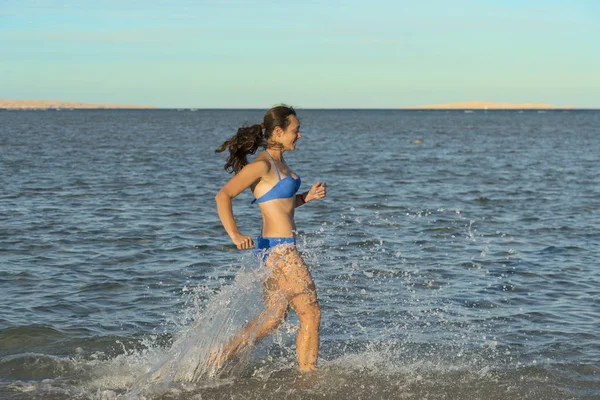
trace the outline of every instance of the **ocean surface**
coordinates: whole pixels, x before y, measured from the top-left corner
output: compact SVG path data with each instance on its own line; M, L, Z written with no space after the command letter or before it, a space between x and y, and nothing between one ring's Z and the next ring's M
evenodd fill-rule
M296 151L284 154L288 163L302 178L304 191L317 181L327 182L328 198L297 208L298 244L316 282L322 313L320 367L316 374L297 373L294 341L298 318L293 313L276 333L219 372L206 369L206 358L211 346L237 330L261 308L261 269L251 251L236 251L218 220L213 196L230 177L223 169L225 155L213 151L244 123L260 123L265 110L120 110L0 111L0 399L495 399L600 399L600 111L489 111L298 110L303 130ZM258 236L262 219L249 191L234 199L234 212L242 233Z

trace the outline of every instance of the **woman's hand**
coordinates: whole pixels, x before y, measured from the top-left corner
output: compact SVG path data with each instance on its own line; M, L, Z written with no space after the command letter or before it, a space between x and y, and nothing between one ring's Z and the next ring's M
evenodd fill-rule
M305 197L305 201L308 202L314 200L318 200L323 198L326 197L326 183L317 182L317 183L312 186Z
M254 247L254 243L251 237L244 235L240 234L231 238L233 242L239 250L244 250L249 249Z

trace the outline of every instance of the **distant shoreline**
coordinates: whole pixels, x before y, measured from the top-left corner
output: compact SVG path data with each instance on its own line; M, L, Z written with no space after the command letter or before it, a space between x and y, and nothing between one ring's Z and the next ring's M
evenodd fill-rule
M522 109L518 108L510 109L484 109L462 108L442 109L444 108L378 108L296 108L296 110L311 111L339 111L343 112L362 111L389 111L412 112L472 112L476 113L481 112L529 112L538 111L543 112L590 111L600 111L600 108L554 108L550 109L538 108ZM265 111L267 108L191 108L145 107L129 107L125 106L115 107L60 108L13 108L0 106L0 111L28 111L32 112L37 111L103 111L125 111L129 110L134 111L171 111L184 112L207 111Z
M158 107L152 106L141 105L100 103L102 104L75 102L46 100L0 100L0 109L21 110L39 110L62 109L155 109Z
M334 110L343 111L362 110L437 111L526 111L588 111L600 110L600 107L588 107L558 106L550 104L536 103L526 103L518 104L483 102L464 102L455 103L399 107L377 108L366 107L362 108L353 107L339 108L305 107L297 107L297 109L310 110ZM0 100L0 110L112 110L125 110L129 109L142 110L163 110L186 111L211 110L263 110L266 108L256 107L247 107L243 108L237 107L230 108L226 107L160 107L149 105L142 105L74 102L37 100Z
M461 102L440 104L413 106L404 107L400 109L419 110L500 110L572 110L576 108L570 105L564 106L559 106L551 104L539 103L499 103L483 101L470 101L468 102Z

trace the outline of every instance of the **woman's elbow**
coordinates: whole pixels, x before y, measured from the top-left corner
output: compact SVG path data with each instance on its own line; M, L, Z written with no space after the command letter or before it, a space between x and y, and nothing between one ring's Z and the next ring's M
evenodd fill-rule
M230 198L230 196L228 196L228 194L221 189L215 196L215 201L218 203L222 202L222 201Z

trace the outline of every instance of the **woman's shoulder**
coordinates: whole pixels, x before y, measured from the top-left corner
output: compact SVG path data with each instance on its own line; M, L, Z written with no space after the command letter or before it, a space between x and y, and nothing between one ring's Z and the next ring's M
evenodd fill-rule
M245 176L251 176L255 178L264 176L264 175L268 174L271 169L271 164L266 160L262 159L259 155L256 159L247 164L240 172Z
M270 171L271 167L271 163L269 159L263 154L259 154L250 164L250 165L254 165L255 168L265 168L265 172L266 172Z
M241 171L236 174L235 179L240 182L245 182L249 185L263 179L264 176L268 174L270 167L267 163L260 160L253 160L253 161L244 166Z

